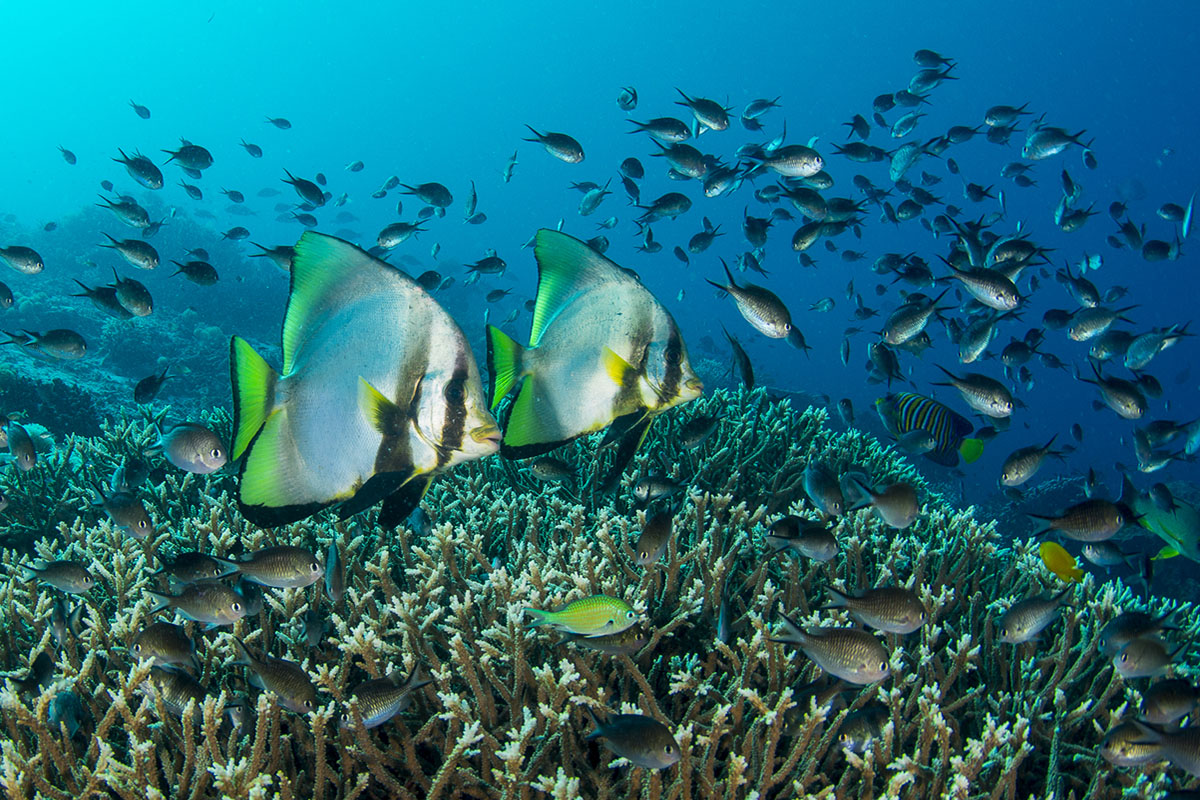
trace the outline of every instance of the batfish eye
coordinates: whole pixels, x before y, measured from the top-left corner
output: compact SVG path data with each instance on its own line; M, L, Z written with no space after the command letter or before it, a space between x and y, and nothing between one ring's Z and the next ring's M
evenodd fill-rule
M462 381L458 380L452 380L447 383L443 393L445 398L452 402L456 402L462 400L464 396L464 391Z

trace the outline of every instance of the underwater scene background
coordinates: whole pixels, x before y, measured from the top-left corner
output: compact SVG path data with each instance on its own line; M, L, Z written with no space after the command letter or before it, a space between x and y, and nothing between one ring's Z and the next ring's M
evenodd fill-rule
M0 784L8 797L427 797L1092 798L1196 796L1200 766L1195 647L1200 520L1191 217L1200 168L1192 144L1198 11L1194 4L883 3L852 4L357 4L47 5L4 8L10 68L0 211L0 431L0 595ZM383 319L365 305L395 295L405 310ZM442 389L451 367L465 390Z

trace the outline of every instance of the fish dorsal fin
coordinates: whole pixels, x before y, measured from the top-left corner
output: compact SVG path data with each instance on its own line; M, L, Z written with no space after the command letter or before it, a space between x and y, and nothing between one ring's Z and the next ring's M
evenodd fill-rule
M346 289L349 283L366 278L381 269L418 291L422 291L418 285L398 270L377 259L350 243L328 235L307 231L301 237L296 246L291 273L291 285L282 333L283 375L291 374L296 353L311 322L323 309L332 294ZM377 289L377 284L372 281L372 287Z
M636 281L616 265L584 243L568 235L548 229L540 229L535 238L535 255L539 269L539 280L531 334L530 346L536 348L544 331L556 316L577 297L592 288L607 284L624 284Z

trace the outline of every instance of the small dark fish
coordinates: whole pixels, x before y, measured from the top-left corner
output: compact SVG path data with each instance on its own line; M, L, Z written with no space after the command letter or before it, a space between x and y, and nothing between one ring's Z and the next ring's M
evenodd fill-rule
M883 680L890 672L889 658L885 648L875 636L856 628L810 628L805 630L785 615L780 615L785 628L782 633L770 641L793 644L799 647L809 659L826 672L851 684L864 685Z
M266 123L271 124L278 129L283 130L291 129L292 125L288 119L280 117L278 118L273 118L267 117L265 120Z
M222 564L234 568L247 580L263 585L277 588L306 587L320 580L324 574L324 568L313 554L305 548L287 545L264 548L241 560L218 559Z
M240 639L234 638L239 655L239 662L249 667L254 676L250 680L251 684L275 694L284 708L299 714L307 714L316 710L318 701L315 686L306 670L297 663L268 655L258 658L251 654Z
M137 116L143 120L151 118L151 112L146 106L138 104L132 100L130 100L129 105L134 111Z
M623 87L617 97L617 104L620 109L624 111L631 111L637 108L638 96L636 89L632 87Z
M790 515L778 520L771 525L765 537L765 542L776 553L791 550L803 556L817 561L826 562L835 557L838 551L838 543L829 526L825 523Z
M703 445L711 436L723 418L718 415L697 415L684 424L679 433L680 442L687 450L693 450Z
M135 636L129 648L131 654L138 660L145 659L151 660L154 666L167 668L178 666L197 668L194 642L190 639L182 626L160 621L149 624Z
M661 475L649 475L637 481L633 488L635 503L639 508L644 508L654 501L674 495L685 490L687 486L683 484Z
M240 144L252 158L261 158L263 154L262 148L256 144L248 143L243 139Z
M576 480L577 474L574 465L562 460L549 456L543 456L533 460L530 466L530 472L540 481L562 483Z
M336 538L330 542L326 557L324 577L324 587L325 595L335 607L339 605L346 589L345 566L339 551Z
M154 575L165 575L171 580L186 584L204 581L212 581L237 573L235 567L227 566L212 556L197 552L182 552L177 555L173 561L168 562L164 561L164 566Z
M1098 644L1100 651L1107 656L1114 656L1133 640L1155 636L1165 630L1178 628L1172 621L1173 612L1158 617L1154 617L1144 612L1135 611L1122 613L1105 625L1099 633Z
M918 630L928 619L927 611L915 593L901 587L882 587L868 590L858 595L843 593L831 587L827 589L833 599L821 609L846 608L853 617L862 624L888 633L907 634Z
M1016 602L1002 615L998 623L1001 641L1005 643L1016 644L1027 642L1035 638L1054 621L1066 597L1070 592L1069 588L1058 594L1050 597L1036 596Z
M656 562L666 550L671 537L673 525L673 515L664 511L649 517L646 521L641 534L634 548L636 563L641 566L647 566Z
M75 165L77 162L77 157L73 152L61 146L57 147L64 160L70 165Z
M136 403L140 405L150 404L158 395L163 385L172 378L169 375L170 365L159 374L153 374L138 381L134 388L133 398Z
M339 727L346 728L359 724L368 729L383 725L408 708L416 690L434 682L419 665L413 671L407 681L400 683L396 677L391 675L386 677L367 681L358 685L350 691L351 703L339 717Z
M47 584L68 594L81 594L90 590L95 584L95 580L85 565L79 562L64 560L49 562L35 561L32 566L20 568L22 579L27 581L32 580Z
M667 727L653 718L638 714L610 714L604 722L600 720L590 706L585 707L597 727L584 738L588 739L603 738L607 747L618 756L626 759L635 765L650 769L665 769L680 760L680 749L675 739Z
M527 124L526 127L533 133L533 138L527 138L523 140L542 144L546 151L560 160L570 164L576 164L582 162L585 156L582 146L577 140L565 133L551 132L541 133Z

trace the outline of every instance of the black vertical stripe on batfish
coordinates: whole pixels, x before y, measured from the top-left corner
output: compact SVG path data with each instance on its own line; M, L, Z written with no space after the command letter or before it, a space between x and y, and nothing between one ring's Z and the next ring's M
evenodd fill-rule
M431 480L427 475L415 478L388 495L384 501L379 514L378 525L385 529L394 529L407 519L419 504Z
M677 330L672 324L664 353L666 367L662 384L659 388L660 400L663 404L677 397L682 377L683 342Z
M380 420L380 431L383 436L376 454L374 469L375 475L391 472L402 472L410 474L414 471L414 465L411 444L411 433L417 422L424 377L427 373L429 364L427 349L424 358L419 364L412 364L413 371L402 371L393 392L398 401L388 419ZM408 403L402 406L398 403L403 396L407 379L416 378Z
M442 392L446 403L444 418L437 451L438 468L443 467L462 446L467 411L465 402L466 394L465 388L468 377L468 370L464 356L461 352L457 357L452 375Z

